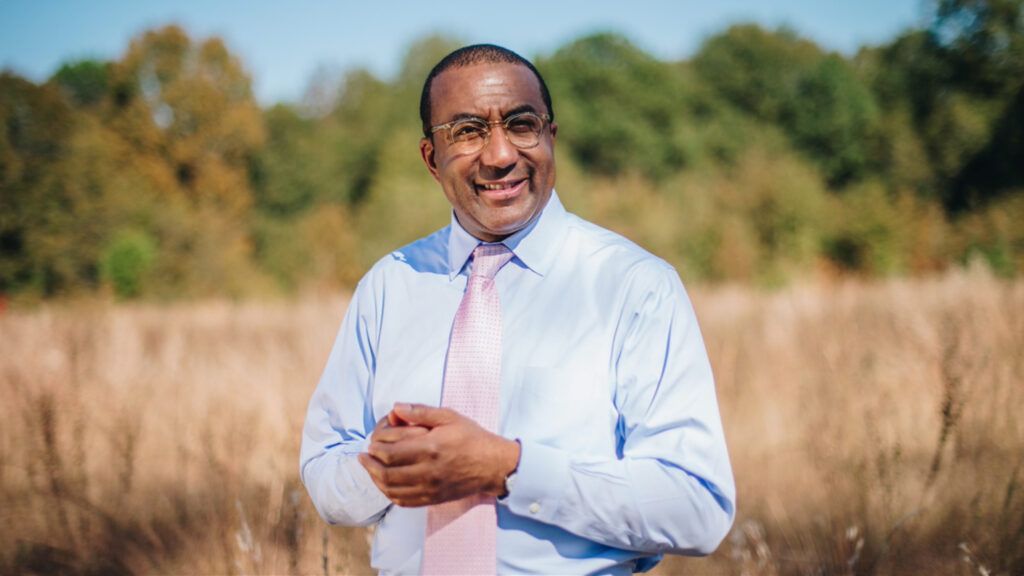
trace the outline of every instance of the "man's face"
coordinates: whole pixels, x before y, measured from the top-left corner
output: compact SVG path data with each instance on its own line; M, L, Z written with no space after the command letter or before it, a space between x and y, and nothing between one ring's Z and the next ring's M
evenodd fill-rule
M554 144L557 126L553 123L541 132L540 143L534 148L520 149L509 143L501 124L492 124L490 138L482 149L472 154L459 154L451 145L443 129L420 142L421 154L430 172L440 184L460 223L473 236L488 242L498 241L525 227L543 209L550 197L555 181ZM437 125L470 115L493 122L502 120L512 113L530 111L540 114L549 113L540 94L539 82L528 68L519 64L484 63L446 70L434 79L431 89L431 125Z

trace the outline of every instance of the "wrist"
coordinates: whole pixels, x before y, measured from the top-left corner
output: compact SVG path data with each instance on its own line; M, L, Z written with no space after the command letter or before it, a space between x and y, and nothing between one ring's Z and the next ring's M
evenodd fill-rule
M518 467L521 451L521 447L518 440L504 440L498 460L497 470L498 474L495 480L494 488L492 491L493 495L499 498L503 498L508 495L507 486L507 481L510 476L515 473Z

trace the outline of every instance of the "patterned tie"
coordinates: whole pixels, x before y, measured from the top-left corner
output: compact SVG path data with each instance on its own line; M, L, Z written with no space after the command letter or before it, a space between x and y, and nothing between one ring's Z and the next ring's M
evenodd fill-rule
M498 270L511 259L512 254L503 244L477 246L473 253L472 269L463 298L456 313L449 346L442 395L442 406L452 409L472 419L488 431L497 432L499 421L502 322L499 298L493 279ZM428 509L426 538L424 546L421 573L429 576L461 574L483 575L496 573L496 547L497 521L494 497L477 495L460 500L432 506Z

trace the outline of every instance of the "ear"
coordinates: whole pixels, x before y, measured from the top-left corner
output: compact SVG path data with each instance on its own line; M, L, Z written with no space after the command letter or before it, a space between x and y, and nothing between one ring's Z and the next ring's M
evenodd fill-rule
M557 123L553 122L549 123L549 128L552 139L552 141L555 141L556 139L558 127Z
M435 159L435 150L433 142L431 138L424 137L420 141L420 150L421 156L428 170L436 181L440 182L440 180L437 165Z

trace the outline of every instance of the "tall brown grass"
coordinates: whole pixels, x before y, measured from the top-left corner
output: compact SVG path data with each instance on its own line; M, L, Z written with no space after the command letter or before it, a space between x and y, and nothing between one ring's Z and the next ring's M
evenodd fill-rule
M669 558L656 570L664 574L1024 574L1024 347L1024 283L996 280L981 269L930 279L805 284L770 293L738 287L694 290L693 295L713 363L738 486L740 511L735 528L720 550L708 559ZM316 516L297 478L297 454L305 406L324 362L346 302L340 297L309 297L293 303L212 303L170 306L85 304L51 306L0 315L0 573L183 573L369 573L366 531L326 527Z

